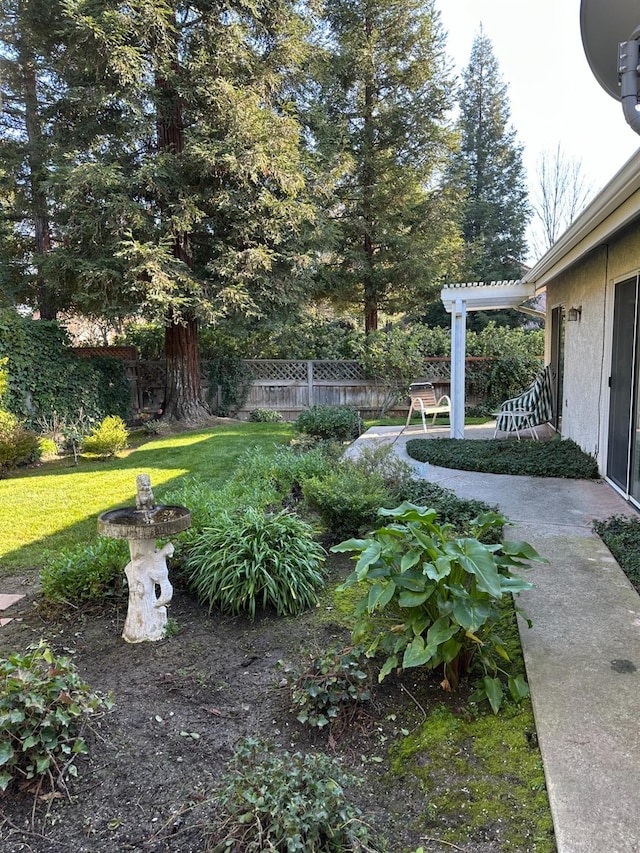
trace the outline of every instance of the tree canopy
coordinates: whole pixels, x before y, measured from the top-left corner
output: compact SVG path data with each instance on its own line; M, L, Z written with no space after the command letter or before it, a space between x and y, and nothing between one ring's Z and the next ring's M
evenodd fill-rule
M207 0L132 0L124 5L108 0L0 0L0 66L4 103L0 143L0 284L3 304L26 303L50 319L63 309L115 321L131 315L164 324L167 373L165 412L170 417L196 419L206 410L200 395L198 325L226 325L230 335L304 315L306 306L324 299L360 311L367 333L378 328L378 312L419 314L446 279L516 277L523 257L527 210L520 149L510 126L506 95L488 39L477 38L460 95L461 116L457 134L451 119L456 93L435 0L334 0L321 9L289 0L268 0L258 5L231 0L222 7Z
M306 112L312 153L322 174L331 177L331 189L321 200L328 236L319 271L321 291L340 304L360 304L367 332L377 328L379 308L391 313L406 309L416 301L431 297L447 272L453 272L459 247L456 198L443 176L455 142L448 115L453 103L453 83L445 52L445 38L433 3L414 0L336 0L327 4L322 20L312 90Z
M474 40L468 65L463 73L459 96L460 114L458 125L460 136L460 149L454 160L453 175L465 197L462 216L462 229L465 245L464 261L461 270L461 279L467 281L483 281L517 279L521 277L527 252L525 233L529 215L525 172L522 157L522 146L517 142L515 129L511 126L507 84L502 79L490 39L481 29Z

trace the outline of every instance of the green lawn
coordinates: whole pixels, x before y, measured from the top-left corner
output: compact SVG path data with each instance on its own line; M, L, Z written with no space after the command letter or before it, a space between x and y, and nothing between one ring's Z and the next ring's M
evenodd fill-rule
M153 439L117 458L105 462L82 459L76 468L71 460L55 461L14 475L0 482L0 576L16 569L41 566L43 551L56 551L95 536L97 515L108 509L134 503L136 474L149 473L157 500L182 477L188 474L198 474L222 482L229 476L236 460L247 448L258 446L266 449L277 443L287 443L292 435L291 426L284 424L246 423Z

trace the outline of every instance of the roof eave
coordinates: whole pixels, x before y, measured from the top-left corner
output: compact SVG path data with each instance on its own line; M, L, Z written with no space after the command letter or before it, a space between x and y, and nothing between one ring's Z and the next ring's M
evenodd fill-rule
M640 148L583 211L566 231L523 278L523 282L533 283L537 291L593 249L606 242L615 233L629 224L640 216Z

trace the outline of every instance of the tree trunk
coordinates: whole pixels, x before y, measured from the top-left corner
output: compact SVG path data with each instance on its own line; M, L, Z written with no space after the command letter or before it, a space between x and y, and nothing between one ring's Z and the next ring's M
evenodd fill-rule
M163 412L163 419L198 423L207 417L209 413L201 398L201 382L196 318L192 315L183 323L172 323L165 328L166 385Z
M29 163L32 217L34 229L34 266L36 270L36 298L41 320L56 320L57 310L54 292L46 280L41 268L42 257L51 251L51 236L48 215L47 197L44 188L47 175L46 170L42 129L37 93L37 80L35 62L32 50L23 37L19 42L19 60L22 73L22 80L25 111L25 121L27 137L27 155Z
M166 385L162 419L197 423L206 418L209 412L201 397L201 383L199 359L197 319L193 312L186 312L179 323L173 317L165 329ZM156 77L156 89L158 94L156 125L158 150L171 153L176 156L184 151L184 128L182 99L174 84L163 77ZM174 233L173 254L188 267L192 268L192 256L188 233ZM174 78L178 75L179 67L176 44L173 66Z
M373 240L374 222L373 202L372 198L376 180L374 151L375 145L374 110L376 98L375 73L371 56L365 69L364 104L362 190L362 216L364 225L363 250L364 257L363 274L363 292L365 331L366 335L378 329L378 297L374 281L374 244ZM364 24L367 41L371 40L373 29L368 8L366 8Z

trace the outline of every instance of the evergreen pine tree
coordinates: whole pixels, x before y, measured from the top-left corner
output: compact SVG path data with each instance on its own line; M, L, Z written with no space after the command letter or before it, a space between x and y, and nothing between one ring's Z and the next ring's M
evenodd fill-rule
M460 278L465 281L485 281L517 279L521 277L527 249L525 233L530 213L527 198L526 177L522 159L522 146L517 142L515 129L510 125L510 111L506 85L502 80L491 42L481 29L474 40L469 63L463 74L459 98L460 112L459 127L461 142L460 150L455 158L453 172L465 197L462 219L462 228L465 244L465 255Z
M61 88L55 61L61 33L62 12L57 0L45 3L40 0L0 0L0 72L1 90L0 129L0 223L1 281L6 305L18 300L29 302L39 310L42 319L55 319L62 297L51 285L46 272L47 259L52 247L51 207L48 186L54 155L51 143L52 112Z
M460 242L456 224L456 200L441 178L453 146L453 136L447 115L452 105L452 83L444 51L444 37L433 0L333 0L326 4L318 35L322 53L305 111L310 130L311 153L325 177L322 197L326 228L319 276L321 291L338 303L362 306L366 332L377 329L379 308L394 313L427 299L440 285L445 272L452 271Z
M86 67L73 78L79 93L84 80L103 78L98 113L105 120L92 126L76 101L77 126L69 130L78 147L55 176L56 209L65 238L54 254L52 273L71 283L76 307L86 313L134 313L164 322L167 381L164 413L167 418L196 421L207 411L201 399L197 323L237 315L258 317L285 310L300 299L301 279L298 237L312 211L305 198L299 151L299 127L292 114L290 85L304 52L303 25L290 0L270 0L259 7L231 1L223 13L213 4L135 0L117 8L108 0L70 0L64 6L75 27L74 49L83 51Z

